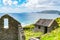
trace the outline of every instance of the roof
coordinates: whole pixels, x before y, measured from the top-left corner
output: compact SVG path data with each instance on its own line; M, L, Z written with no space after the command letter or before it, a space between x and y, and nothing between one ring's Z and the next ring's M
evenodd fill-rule
M35 24L37 25L46 26L50 27L54 21L54 19L39 19Z
M15 19L14 19L15 18L7 14L4 15L0 17L2 18L3 17L7 17L8 18L9 17L13 19L17 22L20 24L20 22L19 22Z

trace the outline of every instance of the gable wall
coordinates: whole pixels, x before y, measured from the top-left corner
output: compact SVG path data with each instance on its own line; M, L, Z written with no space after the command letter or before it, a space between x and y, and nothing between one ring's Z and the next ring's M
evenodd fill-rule
M40 26L40 30L38 27L40 25L35 25L35 26L34 30L37 31L43 32L43 34L45 30L44 29L45 27L44 26Z
M21 28L21 24L19 23L11 17L7 16L3 16L2 18L1 16L0 23L0 31L1 29L0 34L0 40L18 40L18 26L19 24ZM4 18L8 18L9 22L8 20L9 24L9 28L7 29L4 28Z
M48 32L50 32L58 27L58 25L56 21L55 20L49 28L48 26Z

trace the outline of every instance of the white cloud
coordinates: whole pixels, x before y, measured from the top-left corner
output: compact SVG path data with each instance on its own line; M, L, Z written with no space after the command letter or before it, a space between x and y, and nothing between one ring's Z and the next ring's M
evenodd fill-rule
M33 10L34 11L47 10L60 10L60 4L59 6L60 2L59 0L28 0L26 4L22 4L22 6L20 4L20 8L21 7L26 7Z
M58 0L28 0L26 4L24 6L32 8L31 7L33 8L38 7L43 7L54 6L60 4L60 1Z
M12 5L12 1L10 0L8 0L8 4L11 6Z
M38 11L39 12L43 10L59 10L60 12L60 7L59 9L60 6L56 7L57 6L52 7L54 6L48 7L50 6L46 7L47 6L43 7L44 6L35 8L30 8L24 7L26 8L22 7L17 8L5 7L1 7L0 9L0 13L17 13L28 12L37 12Z
M7 5L7 0L3 0L3 4L6 5Z
M12 5L12 1L10 0L3 0L3 4L6 5Z
M13 4L16 5L19 3L16 1L14 1Z
M27 3L23 3L23 4L17 6L17 8L11 8L11 7L8 8L8 7L2 7L2 8L0 8L1 9L0 12L8 12L8 13L11 13L11 12L13 13L16 12L16 13L19 13L19 12L27 12L28 11L29 12L41 11L41 10L52 10L53 8L54 10L60 10L60 6L57 5L60 3L60 1L59 0L27 0ZM12 4L17 5L18 3L17 1L15 1L12 3L11 0L10 0L10 2L8 2L9 3L9 5L12 5ZM4 5L8 5L8 4L6 3L8 0L4 0L3 2L4 2ZM8 9L8 10L7 9ZM4 10L4 11L3 11Z
M38 0L28 0L28 1L25 5L25 6L30 7L32 7L38 4Z
M0 9L0 13L17 13L26 12L30 12L34 10L31 9L22 7L18 8L6 7L1 7Z
M19 3L17 1L7 0L3 0L3 4L5 5L12 6L12 4L17 5Z

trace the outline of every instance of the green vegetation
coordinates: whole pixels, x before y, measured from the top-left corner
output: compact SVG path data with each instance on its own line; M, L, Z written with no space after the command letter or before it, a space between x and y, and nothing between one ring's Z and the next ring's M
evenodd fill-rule
M27 30L34 29L34 25L32 24L30 25L28 25L23 28L25 30Z
M25 32L26 40L27 40L32 37L39 37L41 34L41 32L34 32L30 30L25 30Z
M29 26L24 27L24 31L26 38L26 40L27 40L32 37L36 37L40 36L41 38L41 40L60 40L60 18L57 18L56 20L58 24L59 28L56 29L49 33L42 35L42 33L40 32L35 32L33 31L34 27L33 23L32 25L27 25Z
M58 28L56 29L50 33L44 34L46 35L41 36L41 40L60 40L60 28Z
M60 18L57 18L56 21L57 21L59 28L60 26Z
M41 36L42 33L40 32L34 32L33 28L34 30L34 25L32 24L33 25L29 25L25 27L24 26L24 31L26 39L26 40L30 40L28 39L32 37L37 37Z
M58 24L59 27L51 32L52 33L48 33L46 34L41 36L41 40L60 40L60 18L57 18L56 20Z

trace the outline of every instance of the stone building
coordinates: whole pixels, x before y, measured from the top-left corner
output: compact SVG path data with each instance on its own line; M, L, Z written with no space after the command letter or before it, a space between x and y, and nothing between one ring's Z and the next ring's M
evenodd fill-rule
M47 33L53 30L54 28L55 30L58 26L57 22L53 19L40 19L34 24L35 26L34 30L36 31L40 31L44 33Z
M0 18L0 40L24 40L25 37L24 34L21 24L22 23L20 23L12 17L10 15L6 14L4 15ZM4 19L6 21L8 21L8 25L7 26L4 24L7 24L7 22L4 23ZM5 26L6 26L6 27L5 28ZM22 29L22 30L21 31L21 29Z

